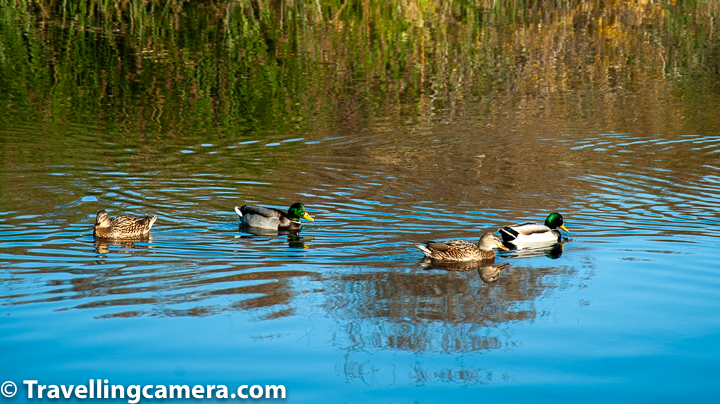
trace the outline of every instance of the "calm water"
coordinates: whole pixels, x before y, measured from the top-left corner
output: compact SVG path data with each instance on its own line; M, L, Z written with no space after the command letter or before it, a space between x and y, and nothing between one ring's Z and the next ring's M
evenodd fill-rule
M652 78L649 85L638 89L557 89L540 96L526 88L478 98L469 91L444 99L442 109L433 99L410 115L405 106L359 104L332 120L320 112L304 116L308 124L280 126L202 126L202 117L189 117L185 127L161 126L145 130L127 124L135 118L60 119L51 111L22 105L0 117L0 350L2 355L1 381L35 379L48 384L81 384L94 377L116 384L285 384L290 402L439 402L491 399L600 402L717 402L717 368L720 363L720 264L720 200L720 96ZM553 256L503 253L494 265L509 264L492 283L485 282L476 267L456 272L426 266L414 244L429 239L460 238L471 240L502 225L526 220L541 221L552 211L562 211L571 237ZM233 206L249 203L286 208L295 201L303 202L315 219L297 236L242 233ZM107 245L92 239L92 223L99 208L117 214L159 215L149 241ZM145 105L141 96L129 109Z

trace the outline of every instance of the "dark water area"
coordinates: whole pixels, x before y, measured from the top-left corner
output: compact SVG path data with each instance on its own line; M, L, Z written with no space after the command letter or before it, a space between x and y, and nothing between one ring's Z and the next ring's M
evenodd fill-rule
M251 2L197 4L119 2L112 7L89 1L72 7L52 2L26 5L0 1L0 349L3 359L0 379L20 386L14 402L26 402L24 379L49 384L86 384L89 379L109 379L111 384L285 385L289 402L440 402L489 399L548 402L715 402L720 336L720 230L720 41L714 26L719 10L716 3L541 2L519 8L512 2L351 3ZM501 252L492 265L429 266L414 244L433 239L477 240L482 233L527 220L541 222L552 211L562 211L570 238L550 252ZM294 202L303 202L316 222L306 222L299 235L242 230L233 207L248 203L285 209ZM149 240L122 242L94 240L91 229L100 208L112 214L158 215Z

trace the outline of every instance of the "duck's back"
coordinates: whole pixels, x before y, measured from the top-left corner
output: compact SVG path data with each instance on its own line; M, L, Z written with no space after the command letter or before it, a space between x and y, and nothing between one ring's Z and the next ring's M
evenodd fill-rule
M240 208L242 215L241 221L243 225L253 227L265 229L291 229L300 228L302 225L298 222L294 222L289 219L286 213L277 209L245 205Z
M94 237L114 239L131 238L143 237L148 235L152 226L157 219L157 216L134 217L130 216L118 216L110 219L110 225L105 227L95 226L94 233Z
M482 251L475 244L465 240L450 240L441 242L434 241L430 241L423 245L418 244L417 247L421 249L426 256L437 260L460 261L469 261L493 258L495 254L494 251Z
M243 216L248 215L257 215L262 216L268 218L274 218L279 219L285 215L285 213L277 209L271 208L262 207L256 206L244 205L239 209Z
M547 226L531 222L527 222L516 225L499 228L499 231L504 243L509 243L517 246L521 245L544 244L558 242L560 237L560 233L547 227Z
M265 229L279 229L280 220L275 217L268 217L260 215L254 214L247 214L242 217L241 221L243 225L253 227Z

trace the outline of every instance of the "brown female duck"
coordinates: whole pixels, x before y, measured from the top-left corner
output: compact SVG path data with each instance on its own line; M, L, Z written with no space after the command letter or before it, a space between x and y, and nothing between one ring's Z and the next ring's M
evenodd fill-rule
M148 236L152 226L157 219L157 216L146 216L142 217L128 216L119 216L111 218L105 210L99 210L96 217L93 235L98 238L111 239L126 239L143 238Z
M464 240L434 241L429 241L422 245L415 245L428 257L435 260L450 261L476 261L493 258L495 257L495 251L492 249L496 247L505 250L509 249L504 246L500 237L493 233L486 233L481 238L477 244Z

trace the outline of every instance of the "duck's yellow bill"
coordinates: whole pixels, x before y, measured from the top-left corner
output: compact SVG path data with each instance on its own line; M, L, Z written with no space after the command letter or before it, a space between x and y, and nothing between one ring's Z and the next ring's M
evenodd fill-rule
M506 251L510 249L501 243L498 243L497 246L499 249L506 250Z
M308 213L304 213L306 214L302 217L310 221L314 222L314 220Z
M569 231L564 225L564 224L560 226L560 227L568 233L569 233Z

